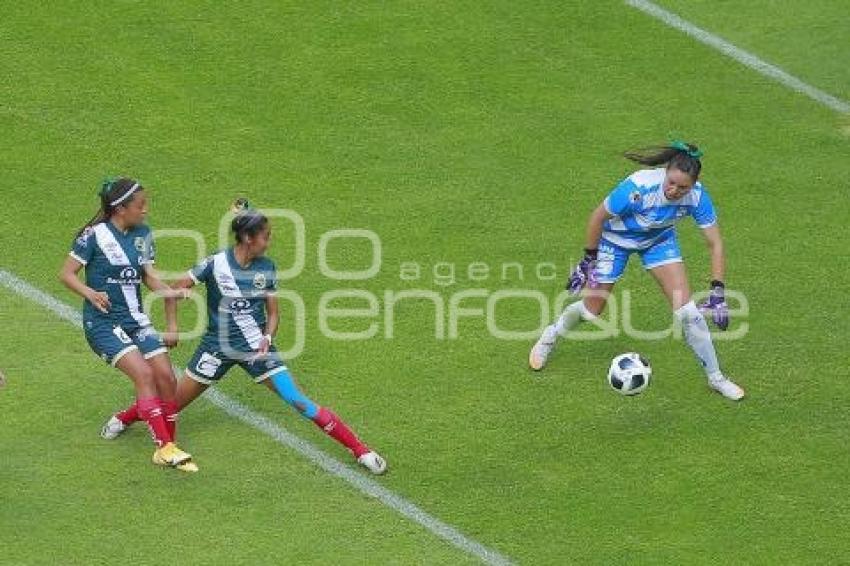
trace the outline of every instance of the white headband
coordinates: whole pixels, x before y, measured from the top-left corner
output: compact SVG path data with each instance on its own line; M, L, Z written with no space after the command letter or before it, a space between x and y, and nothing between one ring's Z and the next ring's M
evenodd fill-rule
M110 202L110 206L115 206L119 204L125 200L133 194L140 186L137 181L126 193L114 201Z

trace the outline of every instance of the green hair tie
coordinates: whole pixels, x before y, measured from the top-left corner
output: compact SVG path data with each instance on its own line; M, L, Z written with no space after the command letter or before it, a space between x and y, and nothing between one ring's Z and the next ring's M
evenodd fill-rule
M704 154L701 150L697 149L692 149L690 145L684 141L678 140L673 140L670 145L671 148L684 152L689 156L695 159L700 159Z
M107 193L112 189L112 185L114 184L115 180L114 178L108 178L103 179L99 193L99 195L103 195Z

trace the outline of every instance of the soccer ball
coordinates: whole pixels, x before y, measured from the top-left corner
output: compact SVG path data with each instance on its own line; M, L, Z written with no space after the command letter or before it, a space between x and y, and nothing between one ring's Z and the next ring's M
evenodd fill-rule
M633 351L616 356L612 361L608 374L608 381L612 388L624 395L636 395L646 389L649 384L652 371L649 361Z

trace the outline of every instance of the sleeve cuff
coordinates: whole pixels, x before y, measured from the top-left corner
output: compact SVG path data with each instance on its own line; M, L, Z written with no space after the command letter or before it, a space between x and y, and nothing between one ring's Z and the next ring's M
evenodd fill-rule
M83 259L72 251L68 253L70 254L69 255L81 264L85 266L88 262L87 261Z
M192 270L191 270L187 272L189 276L196 285L200 283L199 279L196 277Z

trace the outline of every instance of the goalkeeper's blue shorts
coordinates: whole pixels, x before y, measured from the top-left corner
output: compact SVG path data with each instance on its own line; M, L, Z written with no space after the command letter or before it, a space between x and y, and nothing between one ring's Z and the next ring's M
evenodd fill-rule
M627 249L611 242L603 237L600 241L594 273L596 280L600 283L614 283L622 276L628 263L629 258L632 253L639 253L643 267L648 270L671 263L682 262L682 256L675 230L670 230L669 233L646 249Z

